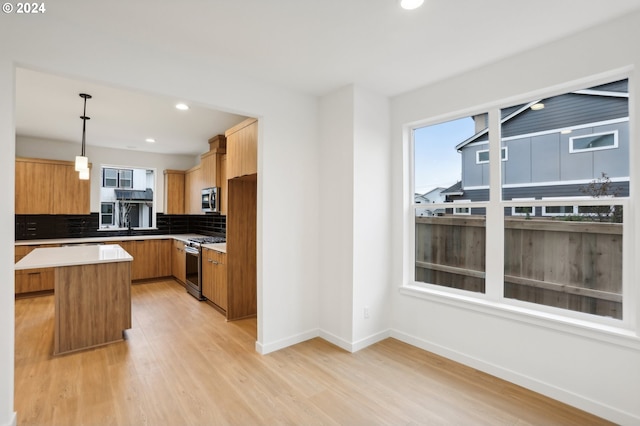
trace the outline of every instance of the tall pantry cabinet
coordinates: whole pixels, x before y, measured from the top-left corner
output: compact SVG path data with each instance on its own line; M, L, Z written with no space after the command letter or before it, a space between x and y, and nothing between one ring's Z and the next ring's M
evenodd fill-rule
M228 190L227 221L227 243L226 247L228 299L227 319L231 320L255 315L257 311L257 255L256 246L257 224L257 149L258 123L256 119L248 119L228 130L225 134L227 141L227 164Z

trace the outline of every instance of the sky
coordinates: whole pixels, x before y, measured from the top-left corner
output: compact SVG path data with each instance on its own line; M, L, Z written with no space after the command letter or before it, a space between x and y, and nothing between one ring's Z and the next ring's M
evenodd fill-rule
M414 133L415 147L415 192L421 194L425 193L436 187L449 187L461 179L461 154L455 149L456 145L474 135L474 123L471 117L463 118L416 129Z

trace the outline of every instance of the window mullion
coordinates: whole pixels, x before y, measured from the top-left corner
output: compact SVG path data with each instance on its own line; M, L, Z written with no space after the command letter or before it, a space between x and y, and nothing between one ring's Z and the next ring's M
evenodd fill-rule
M502 199L501 182L502 170L500 128L500 109L489 110L489 152L490 156L489 167L489 202L486 212L486 276L485 285L487 298L494 300L500 300L503 294L504 258L504 210L501 204Z

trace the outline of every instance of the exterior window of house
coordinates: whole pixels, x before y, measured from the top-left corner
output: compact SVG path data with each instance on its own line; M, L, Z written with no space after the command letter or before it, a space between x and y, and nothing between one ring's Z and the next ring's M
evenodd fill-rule
M476 163L479 164L488 163L489 161L489 151L488 149L486 150L480 150L476 152ZM501 151L501 157L502 161L506 161L508 158L507 152L507 148L503 147Z
M114 223L114 215L115 203L109 202L101 202L100 225L103 226L112 226Z
M583 136L570 137L570 152L572 153L617 148L618 146L618 131L613 131L613 132L594 134Z
M511 215L514 216L523 216L530 217L535 215L535 208L532 206L528 205L524 206L520 205L521 206L512 206L511 209ZM530 198L519 198L521 199L517 199L517 201L528 201L533 200Z
M454 214L459 215L470 215L471 213L471 209L470 207L466 207L454 206L453 211ZM454 203L459 204L464 203L467 201L460 200L458 201L454 201Z
M114 188L118 187L118 170L116 169L103 169L103 184L102 186L106 188Z
M103 168L103 188L118 188L129 189L133 187L133 169L125 169Z
M143 229L154 228L156 219L154 198L155 188L155 171L151 169L123 167L102 166L103 184L100 190L101 211L100 216L100 229L107 230L128 228Z
M457 147L460 143L480 133L484 139L488 137L487 114L480 114L473 117L467 117L414 129L413 136L414 171L413 175L414 189L413 205L415 221L414 247L415 269L415 281L426 287L454 289L484 294L485 288L485 210L489 192L485 190L469 199L462 184L462 168L465 163L476 165L475 153L471 156L462 156ZM474 179L468 185L473 187L484 186L488 178L487 165L480 165L468 175ZM423 199L430 199L427 213Z
M542 99L530 99L463 119L414 128L412 139L412 195L425 194L434 187L443 187L444 202L432 204L429 208L440 209L441 214L431 217L410 215L415 230L409 241L413 256L409 264L413 269L412 286L430 291L433 297L462 296L485 300L517 310L536 311L546 318L571 318L600 324L632 326L636 307L627 293L633 284L633 239L629 232L630 191L629 118L628 80L624 79L575 88L564 93L553 93ZM458 155L458 162L446 162L447 148ZM505 160L507 151L509 160L495 164L487 160L500 155ZM458 124L471 125L465 132L454 132ZM415 212L426 206L415 199L412 205ZM458 172L446 182L444 169ZM501 130L489 135L487 123ZM544 108L531 109L535 103L544 104Z
M542 216L549 216L554 217L567 216L576 214L576 206L570 205L557 205L552 206L542 206Z

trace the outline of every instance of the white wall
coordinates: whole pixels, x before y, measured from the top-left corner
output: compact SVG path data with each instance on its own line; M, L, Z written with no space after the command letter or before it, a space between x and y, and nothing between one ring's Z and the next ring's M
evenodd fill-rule
M87 146L86 151L89 161L92 165L91 174L91 212L100 212L100 204L101 174L100 169L102 165L113 166L128 166L143 169L155 169L155 177L156 181L154 197L156 201L156 211L164 213L164 177L163 173L164 169L186 170L196 165L197 158L190 155L160 154L137 151L105 148L92 146ZM40 158L69 161L73 161L77 153L78 143L23 137L16 137L16 156L21 157ZM135 184L140 185L142 189L146 188L146 174L135 177Z
M621 333L616 337L575 325L560 325L555 321L541 319L462 301L455 303L443 297L418 298L416 294L393 291L393 335L405 341L454 359L623 424L640 424L640 340L635 333ZM411 265L404 265L405 254L411 249L402 236L410 232L403 220L409 213L407 207L412 196L407 185L408 178L403 166L407 154L402 125L420 120L447 117L458 111L465 115L528 98L548 88L559 89L568 82L580 82L593 76L632 66L630 90L631 141L639 141L637 126L640 121L640 50L636 47L640 36L640 14L637 13L571 37L427 87L392 99L393 165L393 257L392 286L400 286L407 278ZM625 302L640 306L638 262L632 261L630 275L633 279L632 288L625 295ZM631 172L632 182L639 182L640 149L632 142L631 163L635 165ZM630 222L640 223L639 210L633 204L626 214ZM630 245L640 249L640 234L636 225L630 224L633 240ZM631 183L631 199L638 199L640 185ZM503 251L503 247L487 247L487 251ZM638 328L638 318L634 317L631 324Z
M320 185L321 211L320 264L320 336L349 351L356 351L387 336L389 328L389 281L390 275L388 251L390 240L390 207L389 116L388 99L359 87L347 86L323 97L321 101ZM363 314L366 308L368 317Z
M391 289L389 285L391 269L389 248L391 243L390 225L391 221L391 184L389 102L387 98L357 86L354 96L354 140L353 241L354 250L353 263L354 276L353 303L353 320L354 324L353 341L355 349L365 347L388 336L390 313L390 297ZM368 317L363 314L366 308Z
M14 274L13 270L14 258L14 204L6 201L0 209L0 284L0 318L0 426L16 425L16 417L13 411L14 371ZM15 168L15 153L14 94L14 70L10 61L6 60L0 54L0 152L0 175L6 183L4 189L6 200L14 200L15 188L14 182Z
M39 19L4 19L0 28L0 39L13 41L0 44L0 109L0 177L5 183L5 196L13 200L14 164L14 67L18 65L60 75L187 100L211 108L217 108L259 118L258 190L258 349L267 352L306 339L310 330L318 330L318 217L319 200L315 193L319 186L317 159L317 100L313 97L294 93L244 78L213 59L179 55L115 37L84 31L71 21L60 21L54 15ZM0 209L0 280L4 284L0 289L0 383L0 426L13 422L13 244L14 238L13 203L5 203Z
M323 231L320 236L320 290L319 292L321 337L347 350L351 350L353 339L353 262L354 172L354 131L353 127L354 113L354 98L352 86L347 86L323 97L320 106L321 142L319 147L320 179L319 195L321 200L320 211L321 219L320 226Z

